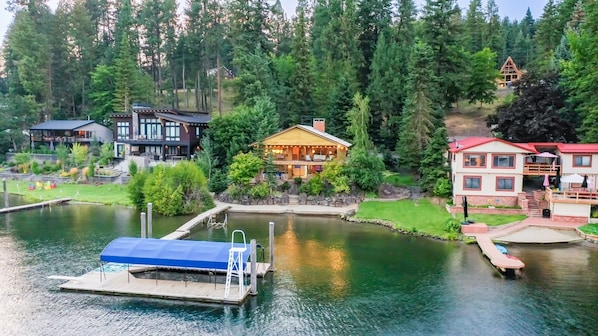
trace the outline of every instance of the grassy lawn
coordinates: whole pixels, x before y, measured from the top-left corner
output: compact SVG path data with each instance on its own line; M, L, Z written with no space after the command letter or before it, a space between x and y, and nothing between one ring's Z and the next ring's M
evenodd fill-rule
M395 186L413 186L417 184L415 182L412 175L403 175L398 173L384 172L383 182Z
M586 234L589 234L598 236L598 224L589 224L579 227L579 231L580 230Z
M390 202L368 201L361 204L356 214L356 218L363 219L379 219L388 221L394 223L395 227L408 231L425 233L444 238L448 238L448 233L444 231L444 223L452 217L443 206L432 204L428 199L422 199L416 202L409 200L405 200ZM499 225L521 220L526 217L522 215L478 215L469 217L477 222L482 222L492 225Z
M40 201L70 197L72 200L82 202L89 202L110 205L133 205L128 198L126 190L126 186L115 184L91 185L64 183L59 183L55 189L42 189L28 190L30 181L19 181L7 180L7 189L9 193L14 194L23 195L28 201Z

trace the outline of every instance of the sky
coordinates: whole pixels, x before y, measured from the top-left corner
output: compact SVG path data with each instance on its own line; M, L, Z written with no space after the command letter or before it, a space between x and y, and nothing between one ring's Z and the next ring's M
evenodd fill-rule
M535 20L538 19L541 15L547 0L494 0L499 8L499 15L502 17L507 16L513 20L516 19L521 20L524 16L528 7L529 7ZM7 4L7 0L0 0L0 40L2 45L6 31L12 20L12 15L6 10ZM293 16L297 0L281 0L281 4L290 17ZM470 0L457 0L458 3L464 14L468 7ZM48 0L49 6L53 9L57 7L58 0ZM415 0L419 8L425 3L425 0ZM485 6L486 1L482 0L483 6ZM180 4L182 1L178 1Z

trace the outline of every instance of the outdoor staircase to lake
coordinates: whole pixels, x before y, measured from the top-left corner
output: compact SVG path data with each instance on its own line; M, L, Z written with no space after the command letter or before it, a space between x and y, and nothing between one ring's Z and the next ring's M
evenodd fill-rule
M538 203L534 197L533 194L528 193L526 194L526 198L528 201L528 216L533 217L542 217L541 209L539 207Z
M299 203L299 199L298 201L299 196L297 195L290 195L288 196L289 198L289 205L298 205Z

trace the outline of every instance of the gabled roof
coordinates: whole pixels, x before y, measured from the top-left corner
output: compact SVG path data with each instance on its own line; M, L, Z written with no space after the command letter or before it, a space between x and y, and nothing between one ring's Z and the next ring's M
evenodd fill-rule
M562 153L598 153L598 144L558 144L557 146L558 150Z
M304 131L308 132L317 136L336 143L346 147L352 146L352 144L348 142L330 134L318 130L311 126L301 125L296 125L282 131L268 137L261 141L266 141L279 135L290 131L294 129L300 129ZM254 143L251 145L255 145L258 143Z
M52 120L32 126L28 129L33 130L75 130L81 127L91 124L96 123L92 120Z
M507 60L505 61L500 70L501 73L504 74L506 70L509 73L516 73L521 74L521 71L520 71L511 57L512 56L508 56Z
M156 117L165 119L166 120L173 121L181 123L193 125L206 124L211 120L211 116L206 114L186 115L181 114L161 113L155 113Z
M449 143L449 150L452 152L459 152L485 144L496 141L519 148L527 152L536 153L537 151L534 147L527 144L519 143L512 143L502 139L491 137L469 137L461 140Z

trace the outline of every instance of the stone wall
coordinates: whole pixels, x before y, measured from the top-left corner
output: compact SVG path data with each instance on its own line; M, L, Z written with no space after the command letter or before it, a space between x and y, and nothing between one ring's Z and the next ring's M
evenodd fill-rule
M588 220L588 218L587 217L569 216L553 215L551 216L551 220L555 221L564 222L574 223L587 224Z
M505 215L520 214L525 214L525 211L523 209L507 208L484 208L468 207L468 214L501 214ZM453 206L447 205L446 207L448 212L452 214L463 213L463 207L459 205L460 206ZM468 200L469 202L469 197Z
M300 194L298 197L298 205L316 205L338 207L342 207L360 203L365 199L362 195L337 195L328 197L320 196L308 196L305 194ZM244 196L237 200L233 199L225 191L216 197L220 202L248 205L289 205L289 196L286 192L280 195L273 196L263 199L253 199L248 196Z
M467 195L467 201L469 205L476 206L483 206L487 205L500 206L507 206L512 207L518 205L519 196L496 196L484 195L480 196L474 195ZM454 201L455 205L462 205L462 195L456 195Z

